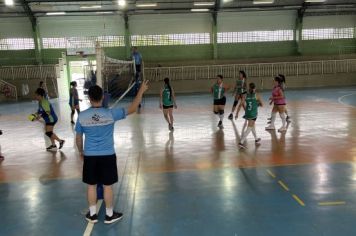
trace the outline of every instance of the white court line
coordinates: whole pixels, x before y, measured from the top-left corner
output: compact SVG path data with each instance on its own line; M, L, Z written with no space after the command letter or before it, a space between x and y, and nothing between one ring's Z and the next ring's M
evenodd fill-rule
M94 223L92 223L88 222L86 229L83 235L84 236L90 236L94 226ZM103 200L98 200L97 205L97 215L103 202Z
M355 107L349 104L344 103L342 100L346 97L354 95L356 95L356 93L349 93L351 94L347 94L342 96L338 98L338 102L343 105L348 106Z

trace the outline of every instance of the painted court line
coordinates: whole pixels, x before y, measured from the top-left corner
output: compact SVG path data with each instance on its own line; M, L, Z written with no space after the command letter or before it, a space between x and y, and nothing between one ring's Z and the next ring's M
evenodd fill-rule
M354 95L356 95L356 93L349 93L351 94L347 94L342 96L338 98L338 102L343 105L348 106L355 107L349 104L344 103L342 100L346 97Z
M340 205L344 205L347 203L344 201L334 201L332 202L319 202L318 205L321 206L331 206Z
M273 178L276 178L276 176L272 171L268 170L266 170L269 175Z
M282 187L284 189L287 191L289 191L289 189L287 185L285 184L280 180L278 182Z
M293 198L302 206L305 206L305 204L297 195L293 194L292 193Z
M93 229L94 225L93 223L88 222L86 229L83 235L84 236L90 236ZM97 215L99 211L103 202L103 200L98 200L97 205Z

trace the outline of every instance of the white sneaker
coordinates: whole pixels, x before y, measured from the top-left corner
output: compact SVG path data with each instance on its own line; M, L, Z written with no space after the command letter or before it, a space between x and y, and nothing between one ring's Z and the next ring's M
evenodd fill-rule
M278 129L278 132L286 132L287 128L286 130L286 127L282 126L284 127L280 127L282 128Z
M275 130L275 129L274 125L270 125L265 128L267 130Z

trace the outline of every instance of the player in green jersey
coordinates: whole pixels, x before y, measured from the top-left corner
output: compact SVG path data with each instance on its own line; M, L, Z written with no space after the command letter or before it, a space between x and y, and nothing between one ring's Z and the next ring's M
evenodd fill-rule
M173 123L174 119L173 118L173 106L176 110L177 108L174 91L172 88L169 81L169 78L165 78L164 81L164 86L165 87L161 88L160 95L160 109L163 109L163 113L165 118L168 123L168 127L170 131L174 131Z
M230 114L228 117L228 119L232 120L233 118L233 114L237 106L237 108L235 119L239 118L238 117L238 114L242 106L245 109L244 97L245 98L247 92L246 78L246 73L243 71L239 71L239 77L236 81L236 84L234 88L234 98L235 98L233 106ZM239 102L240 100L240 104Z
M263 103L261 97L256 92L256 87L254 83L250 83L249 86L249 90L246 96L245 100L245 104L246 108L244 118L246 120L248 127L247 125L246 131L243 132L242 137L238 145L242 148L246 148L245 144L244 143L251 130L253 134L255 139L255 143L258 144L259 143L261 139L257 137L255 127L255 121L257 120L258 112L258 108L259 106L263 106Z
M223 127L223 123L222 123L224 116L224 110L226 102L225 92L229 90L229 86L225 85L223 82L223 76L221 75L217 75L217 81L211 88L211 93L213 94L214 98L214 106L213 110L214 114L218 115L220 119L219 124L218 122L218 127L222 129Z

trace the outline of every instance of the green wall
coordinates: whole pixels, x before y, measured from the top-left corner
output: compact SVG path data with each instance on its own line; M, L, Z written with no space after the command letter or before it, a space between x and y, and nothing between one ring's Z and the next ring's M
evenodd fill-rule
M35 51L33 50L22 50L4 51L0 50L0 66L3 65L3 66L12 65L32 65L36 63L35 56Z
M351 53L356 53L356 39L339 39L337 40L318 40L302 41L301 44L301 49L302 55L329 55L334 54Z
M263 58L276 57L291 56L296 55L297 49L296 43L293 41L286 42L270 42L252 43L218 44L218 59L233 59L254 58Z
M145 46L139 47L139 50L142 55L144 61L149 62L169 61L196 60L201 60L212 59L213 54L213 50L212 45L177 45L173 46Z
M224 60L254 58L265 58L291 56L297 55L297 45L295 41L290 41L286 42L272 42L250 43L218 44L218 59ZM175 46L142 46L138 48L141 53L145 62L154 62L158 63L180 61L209 60L213 59L213 49L212 45L179 45ZM321 55L337 55L341 52L348 53L356 53L356 39L340 39L336 40L316 40L302 41L300 45L302 55L314 56ZM0 65L14 65L35 64L35 54L34 50L18 50L16 51L0 51ZM64 49L42 49L43 64L57 64L62 52L67 51ZM125 47L112 47L104 49L106 54L110 57L118 59L128 59L125 55Z

